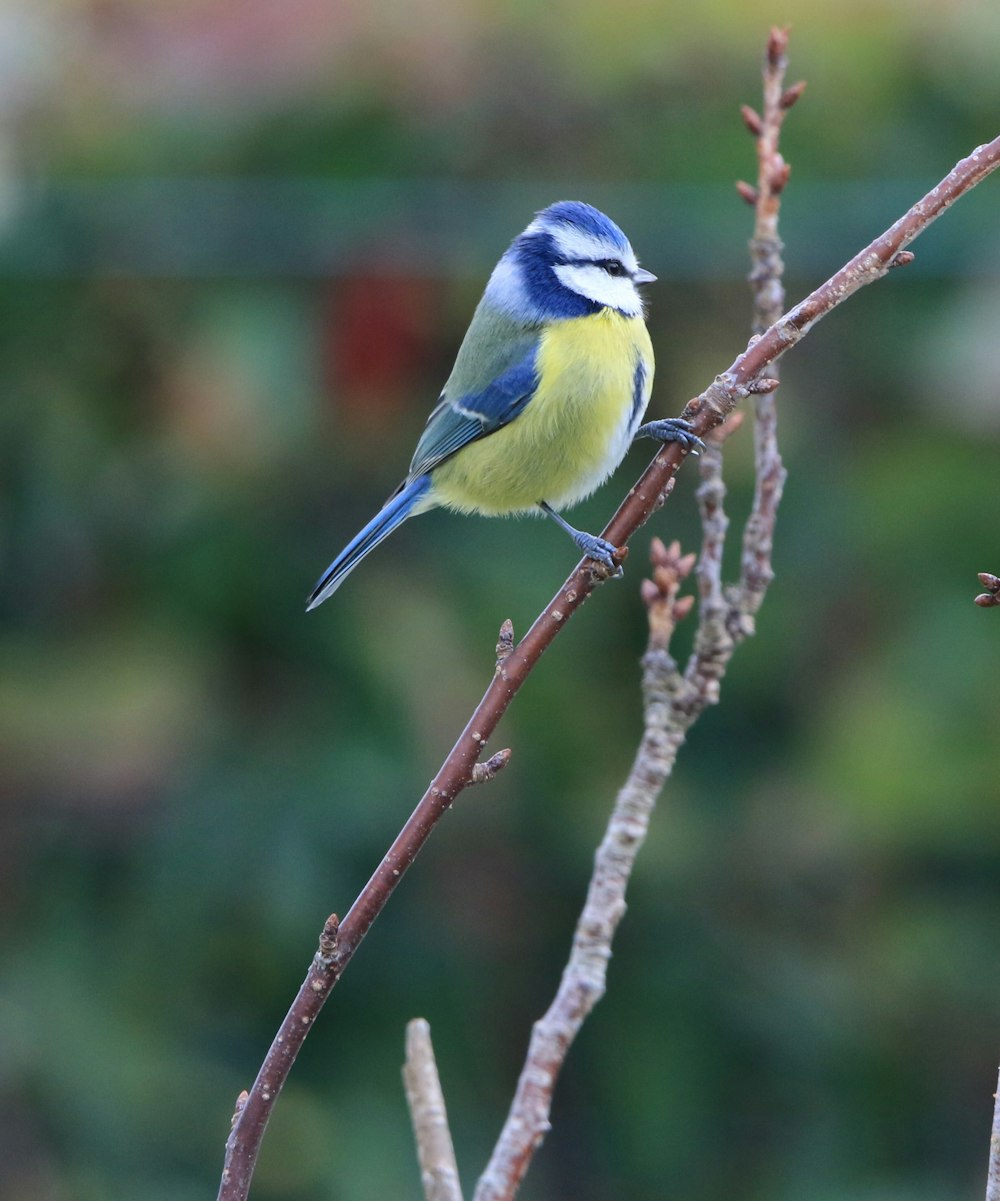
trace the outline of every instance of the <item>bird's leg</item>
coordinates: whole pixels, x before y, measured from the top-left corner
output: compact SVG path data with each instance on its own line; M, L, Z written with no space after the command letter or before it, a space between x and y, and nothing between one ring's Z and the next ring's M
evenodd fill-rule
M537 502L542 511L554 520L572 539L583 555L600 563L613 572L614 578L624 575L621 566L615 562L614 556L618 549L613 544L602 538L576 529L572 526L546 502Z
M652 421L640 426L634 437L649 437L665 443L670 442L677 442L688 452L696 455L705 448L704 442L694 434L692 423L680 418L671 418Z

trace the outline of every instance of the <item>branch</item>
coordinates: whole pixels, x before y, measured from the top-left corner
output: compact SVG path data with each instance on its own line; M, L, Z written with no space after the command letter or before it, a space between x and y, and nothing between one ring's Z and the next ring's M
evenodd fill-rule
M775 28L771 33L766 50L763 77L764 106L757 143L758 172L754 235L750 243L751 270L750 281L753 298L753 334L761 334L779 320L785 303L782 254L783 244L778 235L780 199L791 169L777 149L784 118L806 89L803 81L785 89L784 84L788 31ZM755 395L755 493L751 512L744 531L741 576L732 619L744 636L753 632L753 620L773 575L770 564L775 516L786 476L777 445L777 417L773 392ZM776 379L778 370L776 363L770 373Z
M658 794L671 771L686 730L676 722L672 688L678 672L667 648L676 623L690 612L692 597L678 598L678 590L694 566L694 555L681 556L678 543L666 549L658 538L653 540L654 580L642 582L649 615L650 641L644 660L645 730L628 779L619 793L603 839L597 852L584 908L577 923L571 953L555 997L546 1013L533 1027L526 1059L504 1128L474 1194L474 1201L507 1201L514 1196L534 1154L549 1129L549 1116L556 1079L571 1045L587 1016L604 994L613 937L626 909L625 891L638 852L645 839Z
M991 1135L986 1196L986 1201L1000 1201L1000 1079L998 1079L997 1091L994 1095L995 1102Z
M950 171L946 177L884 232L817 289L768 328L761 337L753 339L745 352L702 393L688 404L684 413L702 436L727 416L739 399L761 387L761 373L777 361L820 320L865 285L875 282L894 266L901 266L913 259L904 249L953 203L1000 166L1000 137L977 148ZM640 482L655 484L681 461L680 447L668 446L660 454ZM630 534L636 527L631 525L639 505L634 491L616 515L608 530L613 534L624 528Z
M273 1042L249 1094L242 1092L238 1097L230 1135L226 1144L226 1153L218 1198L245 1198L248 1194L259 1147L272 1109L307 1033L339 975L336 957L339 922L334 913L327 919L319 939L319 946L302 985Z
M402 1072L406 1096L411 1116L426 1201L463 1201L454 1148L448 1124L446 1109L431 1040L430 1027L425 1019L410 1020L406 1029L406 1060Z
M321 972L311 968L272 1045L228 1141L218 1201L244 1201L261 1140L274 1103L316 1014L438 821L472 779L473 768L504 712L550 643L607 574L586 559L580 562L523 638L504 661L451 752L382 861L341 923L335 953ZM683 413L701 437L725 419L741 398L766 392L771 385L760 375L801 339L814 324L861 287L878 279L903 257L899 253L958 198L1000 165L1000 137L962 160L931 192L817 290L767 329L701 395L690 401ZM626 542L658 506L665 488L687 454L677 443L662 448L626 498L602 534L626 554Z

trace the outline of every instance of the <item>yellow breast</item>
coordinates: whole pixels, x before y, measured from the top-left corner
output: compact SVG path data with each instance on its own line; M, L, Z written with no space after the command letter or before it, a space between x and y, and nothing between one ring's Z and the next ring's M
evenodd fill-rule
M531 510L543 499L558 510L586 497L614 470L624 456L648 403L653 377L653 351L643 318L629 318L606 308L596 315L551 323L542 336L537 357L539 387L523 411L510 424L464 448L433 471L433 502L463 511L497 515Z

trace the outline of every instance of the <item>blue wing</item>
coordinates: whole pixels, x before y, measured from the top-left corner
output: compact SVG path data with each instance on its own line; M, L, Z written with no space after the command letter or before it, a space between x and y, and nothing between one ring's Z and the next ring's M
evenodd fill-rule
M456 361L456 368L444 389L441 400L430 416L414 453L408 478L414 478L428 472L466 445L498 430L517 417L534 394L538 383L536 359L540 337L537 331L517 330L517 336L497 338L495 328L487 329L478 311ZM495 327L497 323L491 316L489 325ZM486 333L494 334L493 338L483 338Z

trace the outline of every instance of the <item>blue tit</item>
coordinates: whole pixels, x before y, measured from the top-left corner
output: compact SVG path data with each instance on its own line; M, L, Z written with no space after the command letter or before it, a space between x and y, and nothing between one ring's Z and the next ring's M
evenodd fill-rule
M637 434L682 443L689 451L701 445L686 422L674 418L640 426L652 389L654 358L638 287L657 278L642 267L622 230L598 209L582 202L562 201L544 209L512 243L494 269L459 350L453 370L417 444L407 476L371 521L353 538L322 575L307 601L310 610L327 600L359 562L407 518L437 506L489 515L545 513L561 525L584 555L614 569L614 547L604 539L573 528L557 512L589 496L617 467Z

